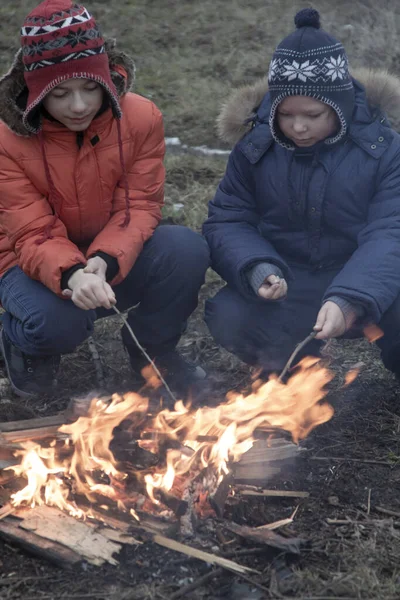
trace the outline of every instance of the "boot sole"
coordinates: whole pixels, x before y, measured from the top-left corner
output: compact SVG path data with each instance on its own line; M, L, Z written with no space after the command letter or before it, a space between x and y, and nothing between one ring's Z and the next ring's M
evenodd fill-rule
M23 399L34 399L38 395L29 392L25 392L16 387L12 380L4 347L3 340L3 331L1 331L0 336L0 350L6 367L7 375L11 388L15 394L19 397Z

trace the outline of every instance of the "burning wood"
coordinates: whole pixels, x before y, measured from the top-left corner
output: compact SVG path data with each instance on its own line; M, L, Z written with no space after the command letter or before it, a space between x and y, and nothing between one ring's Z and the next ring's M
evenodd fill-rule
M19 445L14 455L21 462L8 468L17 476L27 478L27 485L11 494L10 500L14 507L40 507L44 504L56 507L78 518L84 518L88 513L87 504L98 506L103 503L132 514L137 520L140 511L156 514L170 508L180 518L186 512L188 522L195 513L200 516L210 514L213 509L221 517L226 498L231 489L233 473L237 477L241 462L248 471L250 464L261 463L264 475L269 462L273 472L284 458L294 455L297 442L307 436L310 430L332 418L333 410L324 400L325 386L333 377L329 371L317 364L314 359L306 359L299 370L285 383L275 378L263 384L258 382L248 396L230 393L225 402L215 407L205 407L193 410L178 401L173 410L162 410L157 415L150 412L148 399L135 393L107 398L91 398L82 402L67 414L57 415L39 423L25 422L19 432L0 424L0 443ZM112 444L117 427L122 431L121 440L128 432L135 446L154 458L140 467L130 462L119 462ZM258 429L288 432L295 443L280 439L256 440Z

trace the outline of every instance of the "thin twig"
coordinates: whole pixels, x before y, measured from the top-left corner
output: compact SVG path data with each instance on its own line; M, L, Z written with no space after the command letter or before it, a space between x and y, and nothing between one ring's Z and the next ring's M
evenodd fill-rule
M309 460L318 461L327 461L350 462L354 462L359 463L370 464L393 467L397 466L390 462L379 461L370 459L361 459L345 457L323 457L313 456L308 458Z
M309 498L309 492L297 491L275 490L269 490L263 489L258 491L248 490L240 490L239 493L242 496L247 496L270 497L277 497L300 498Z
M214 570L205 574L200 577L196 578L193 582L182 588L170 596L170 600L177 600L180 598L187 598L189 593L203 586L214 578L219 577L224 573L224 569L218 568Z
M233 558L254 555L267 552L265 546L261 546L263 547L255 548L245 549L226 551L224 551L220 554L226 558Z
M153 542L164 547L184 554L191 557L196 558L210 564L214 564L222 567L237 574L240 574L252 572L258 574L260 573L253 568L246 567L228 559L220 556L202 551L195 548L158 534L155 534L152 539Z
M370 519L362 520L340 519L333 519L327 518L326 523L330 525L361 525L365 527L369 525L382 524L380 523L388 522L388 519ZM393 524L396 525L396 522Z
M374 507L374 510L378 512L386 515L391 516L398 518L400 518L400 512L392 511L394 510L384 508L379 506L375 506L377 507Z
M97 382L101 387L104 383L104 374L103 370L100 356L95 342L91 335L87 340L90 353L91 353L93 362L95 369Z
M280 520L264 525L256 527L257 530L261 530L266 529L272 531L284 526L286 526L292 524L295 517L298 511L299 508L299 504L295 509L290 517L285 519Z
M169 394L174 403L178 402L173 393L163 377L160 372L158 368L154 362L140 343L129 324L126 318L119 310L116 306L112 306L113 310L117 313L127 328L133 340L138 348L144 356L148 361L163 384L165 388Z
M318 333L318 331L313 331L301 342L297 345L290 357L278 379L281 382L289 370L294 360L300 351L312 340L313 340Z

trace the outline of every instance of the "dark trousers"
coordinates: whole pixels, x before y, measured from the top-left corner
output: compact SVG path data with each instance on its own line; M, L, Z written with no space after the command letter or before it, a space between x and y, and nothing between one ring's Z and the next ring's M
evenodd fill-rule
M288 296L284 301L270 302L254 297L254 301L249 301L227 285L206 303L205 320L216 342L248 364L259 366L269 371L280 372L297 344L305 338L313 329L326 290L338 271L337 270L317 271L293 267L294 280L289 282ZM386 335L377 342L382 351L382 359L387 368L400 374L400 296L384 315L379 325ZM318 355L322 343L314 339L304 349L299 357L307 355Z
M165 353L174 348L185 326L186 321L197 305L199 290L204 281L205 273L209 264L209 253L207 244L200 235L184 227L176 226L163 226L156 229L153 235L145 244L143 250L125 280L114 288L118 309L125 310L140 302L140 306L129 313L128 321L139 340L154 356ZM96 319L115 314L112 310L101 309L84 311L75 306L71 300L61 299L42 284L26 276L19 267L12 267L0 280L0 301L6 312L3 316L3 326L11 342L26 354L41 356L70 353L92 333ZM127 347L134 352L133 341L124 329L122 335Z

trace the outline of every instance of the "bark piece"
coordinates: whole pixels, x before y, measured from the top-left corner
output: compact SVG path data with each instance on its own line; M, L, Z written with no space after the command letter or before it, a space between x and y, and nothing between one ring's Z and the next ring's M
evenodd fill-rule
M61 544L41 537L30 531L22 529L8 518L0 522L0 537L8 542L20 547L24 550L48 561L60 567L71 569L83 560L77 553Z
M224 527L231 532L243 538L259 544L265 544L273 548L294 554L300 554L301 548L306 546L307 542L300 538L285 538L266 528L260 529L245 526L241 526L235 523L224 521Z
M57 542L74 551L88 562L97 566L101 565L108 562L114 565L119 563L113 556L114 553L118 553L122 546L110 540L97 529L84 521L80 521L54 508L43 505L27 511L23 511L23 520L18 527L30 531L43 538Z

